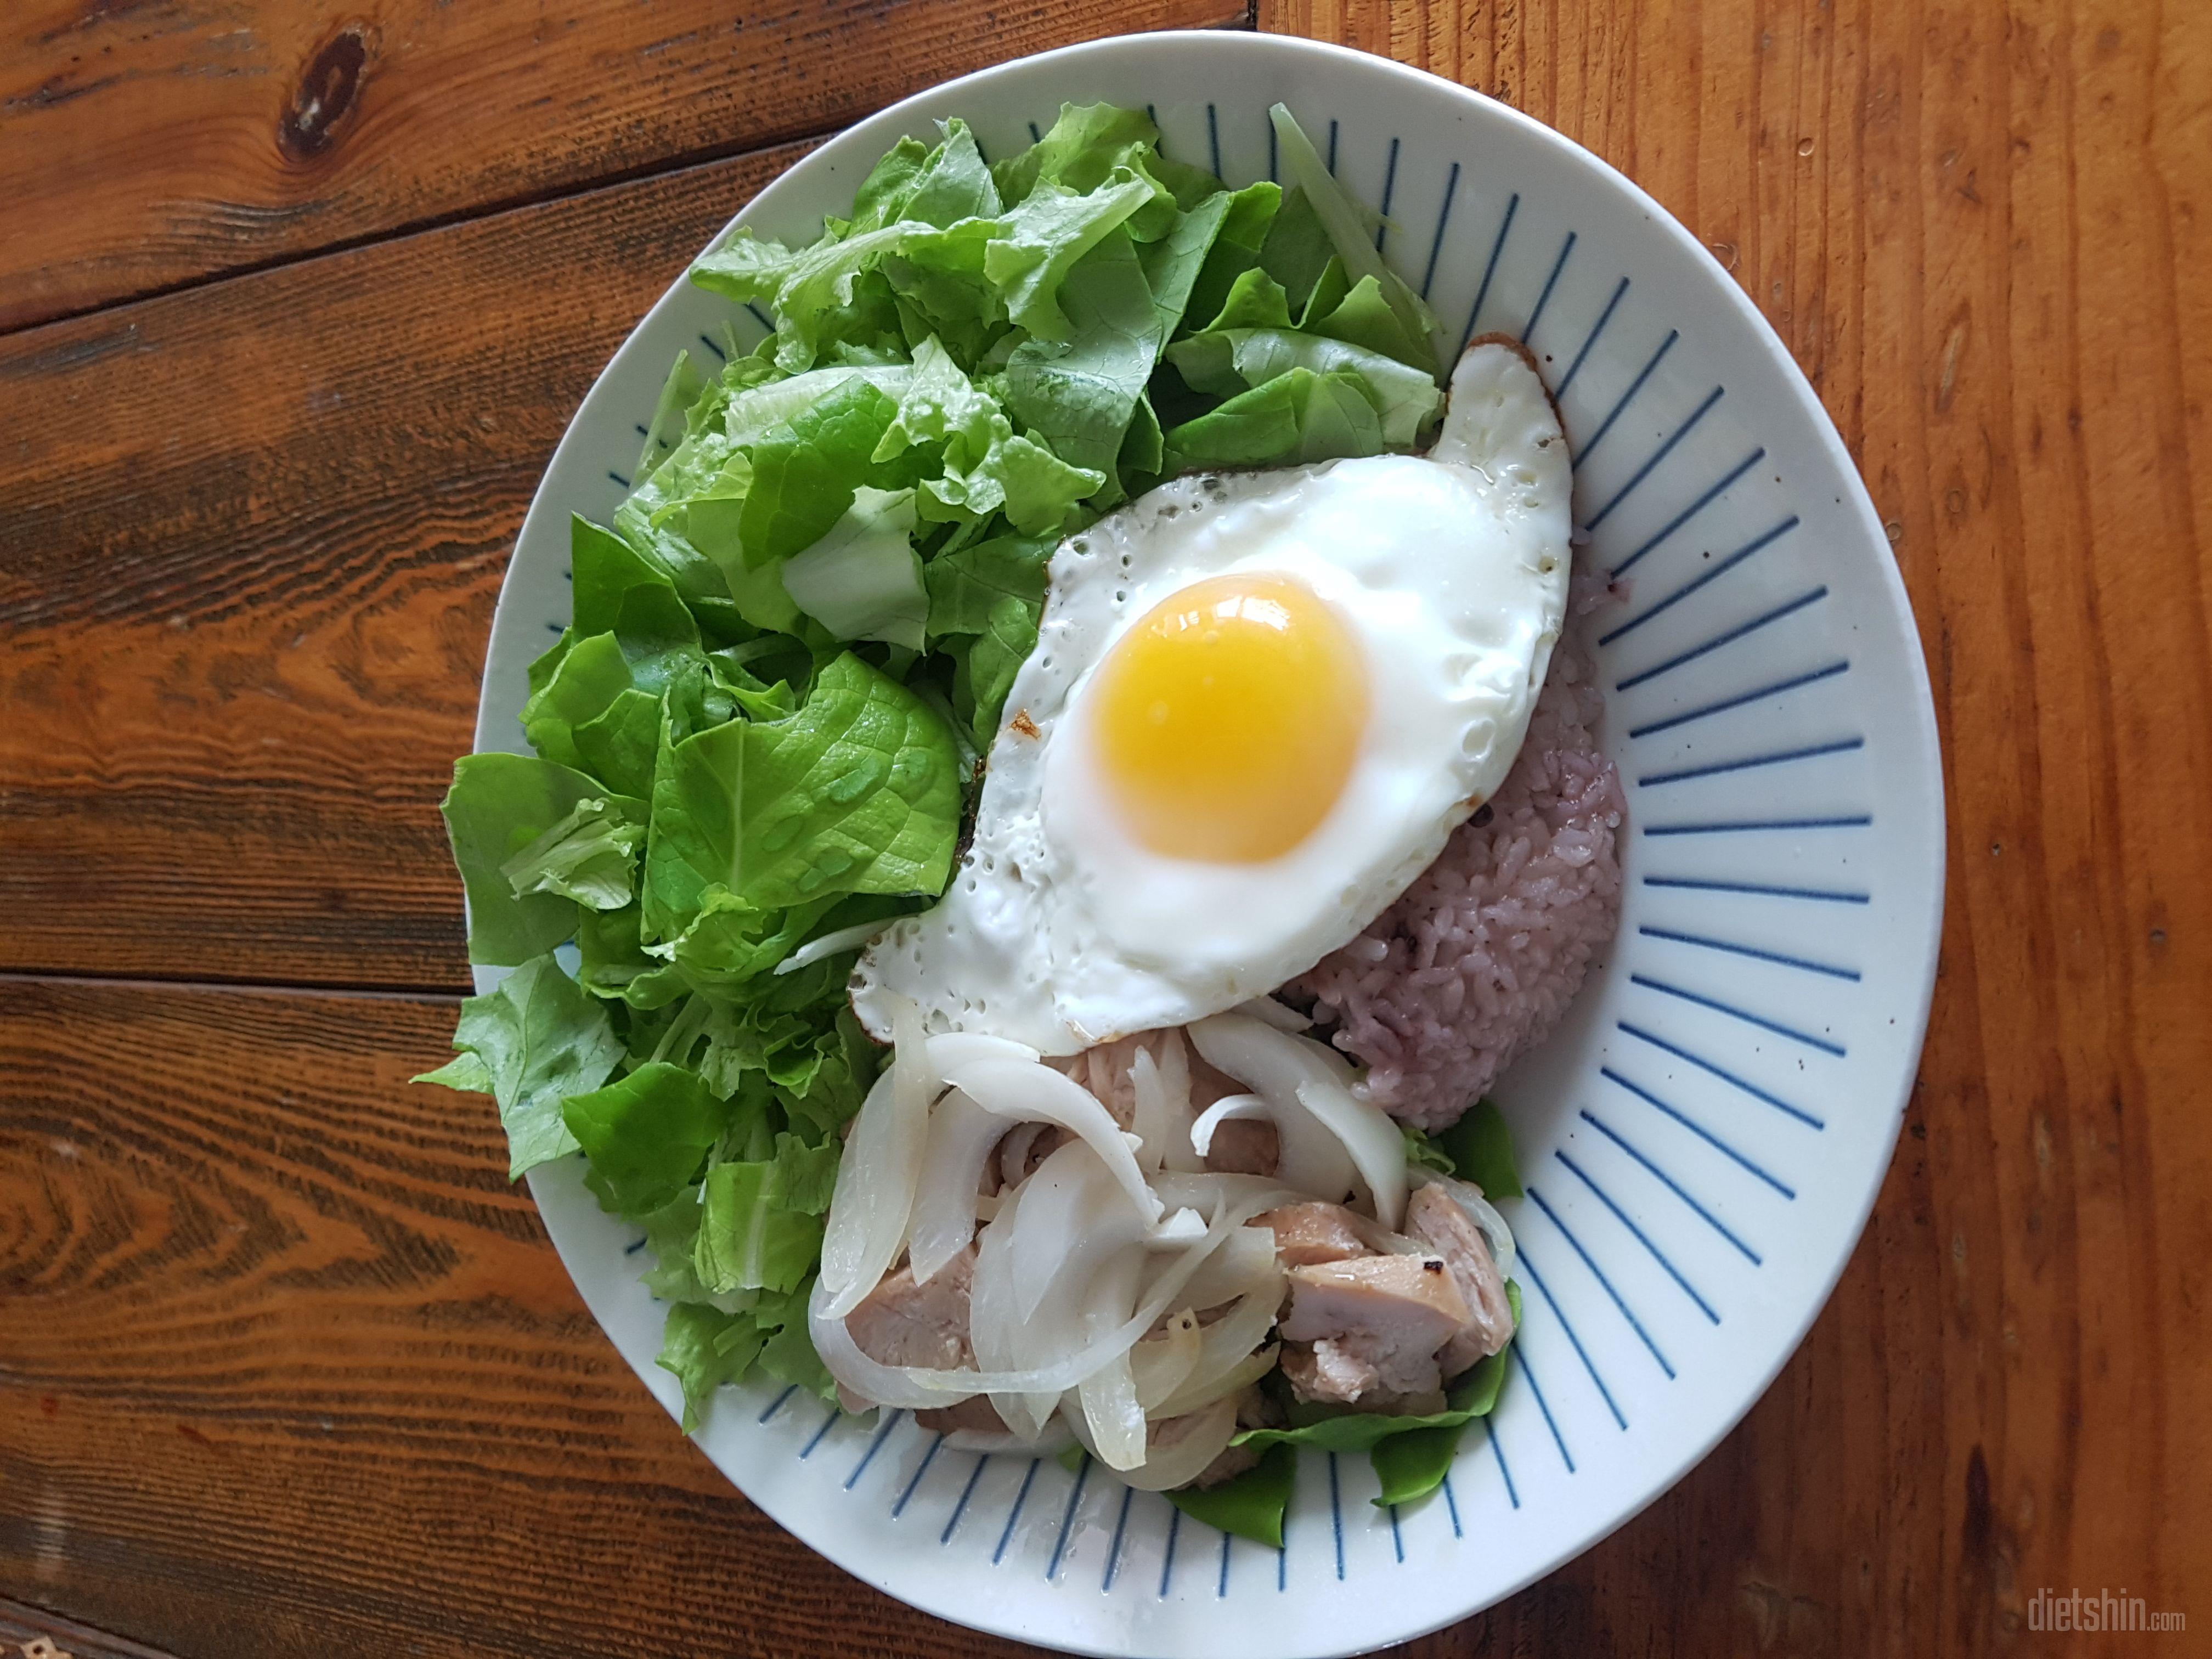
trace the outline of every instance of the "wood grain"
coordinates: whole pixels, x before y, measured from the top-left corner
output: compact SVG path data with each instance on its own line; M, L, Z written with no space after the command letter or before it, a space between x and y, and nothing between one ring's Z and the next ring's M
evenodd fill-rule
M0 389L38 409L0 450L0 967L325 984L466 988L462 927L436 806L454 756L469 749L485 636L507 551L543 467L581 394L639 316L728 214L804 150L790 147L474 222L0 339Z
M1951 823L1949 896L1937 1000L1907 1135L1852 1271L1790 1371L1723 1450L1741 1476L1699 1552L1630 1563L1617 1550L1604 1612L1657 1606L1673 1625L1655 1651L2002 1652L2029 1641L2025 1606L2038 1587L2130 1589L2183 1610L2212 1580L2212 1540L2199 1522L2212 1450L2212 1347L2203 1314L2212 1230L2212 12L2125 3L1903 6L1839 0L1812 5L1262 5L1261 21L1382 51L1506 98L1595 149L1657 195L1729 264L1820 389L1889 523L1935 676Z
M2131 1654L2143 1638L2057 1638L2024 1627L2035 1589L2119 1589L2209 1620L2212 1364L2204 1316L2212 1249L2212 10L2108 0L1716 0L1269 4L1260 21L1385 52L1507 98L1620 165L1715 247L1818 385L1890 525L1935 674L1952 825L1950 894L1936 1005L1919 1086L1868 1235L1814 1332L1736 1434L1644 1516L1523 1595L1410 1653ZM1012 1653L893 1607L791 1544L690 1453L582 1314L524 1200L504 1187L489 1117L398 1081L443 1051L445 1000L20 981L0 984L0 1592L186 1659L301 1653ZM24 333L0 344L0 968L430 988L462 985L458 908L432 806L467 727L498 568L538 470L592 373L689 252L781 157L653 177ZM1040 27L1087 27L1151 12L1055 7ZM282 9L237 0L258 30Z
M763 6L711 0L556 0L530 5L393 0L340 9L297 0L21 0L0 23L0 327L21 324L592 182L724 155L836 128L910 93L1007 58L1126 29L1243 21L1243 9L1216 0L1080 0L1008 5L988 0L772 0Z

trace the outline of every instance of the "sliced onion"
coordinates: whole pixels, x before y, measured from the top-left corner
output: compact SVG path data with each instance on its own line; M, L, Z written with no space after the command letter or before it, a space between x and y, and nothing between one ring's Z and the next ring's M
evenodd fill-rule
M1193 1413L1221 1399L1236 1396L1275 1368L1281 1352L1279 1345L1271 1345L1257 1350L1234 1362L1228 1369L1207 1382L1194 1381L1162 1404L1158 1415Z
M931 1064L939 1074L948 1076L954 1066L988 1059L1036 1062L1039 1059L1038 1050L1013 1040L975 1032L950 1032L930 1036L927 1040L927 1053Z
M1097 1097L1064 1074L1040 1063L983 1059L948 1068L948 1079L986 1109L1012 1120L1052 1121L1073 1132L1094 1149L1147 1222L1157 1221L1162 1211L1161 1199L1149 1188L1118 1125Z
M1413 1185L1442 1185L1485 1238L1501 1280L1511 1278L1517 1261L1517 1252L1512 1231L1502 1214L1491 1204L1474 1184L1445 1177L1435 1171L1425 1170L1415 1172Z
M1280 1030L1294 1033L1302 1032L1310 1029L1314 1023L1310 1018L1286 1006L1272 996L1263 996L1250 1000L1230 1011L1257 1019Z
M1201 1352L1201 1332L1194 1312L1187 1309L1170 1318L1162 1334L1134 1344L1129 1355L1138 1399L1148 1414L1175 1393L1188 1376Z
M994 1147L1007 1131L1003 1119L986 1112L957 1090L948 1092L933 1109L912 1209L908 1243L909 1264L915 1284L922 1284L964 1249L974 1235L981 1177Z
M1157 1059L1140 1062L1133 1075L1141 1091L1147 1072L1154 1078L1167 1126L1160 1167L1176 1172L1198 1173L1205 1171L1204 1163L1190 1147L1188 1130L1194 1117L1191 1098L1189 1062L1182 1033L1178 1028L1161 1032Z
M1139 1047L1131 1066L1131 1077L1133 1099L1132 1129L1139 1143L1133 1153L1140 1168L1149 1173L1160 1169L1171 1132L1170 1107L1156 1062L1148 1050Z
M1257 1192L1221 1200L1206 1238L1175 1261L1148 1287L1132 1316L1117 1329L1092 1337L1048 1363L1018 1370L990 1371L885 1365L865 1354L852 1340L842 1319L825 1316L829 1293L818 1280L809 1302L809 1328L817 1352L836 1381L857 1396L881 1405L922 1410L948 1405L978 1393L1063 1392L1145 1335L1182 1294L1192 1277L1252 1215L1300 1196L1259 1182ZM1218 1182L1251 1181L1249 1177L1213 1177Z
M781 975L794 972L825 957L866 945L887 927L892 919L882 919L854 925L809 940L794 950L773 969L773 975Z
M1141 1466L1120 1472L1125 1483L1139 1490L1164 1491L1187 1485L1202 1473L1226 1448L1237 1430L1236 1400L1225 1398L1196 1413L1154 1424L1146 1458Z
M1138 1395L1128 1350L1124 1350L1084 1379L1079 1389L1080 1408L1097 1456L1110 1468L1124 1471L1146 1461L1147 1421ZM1127 1316L1134 1299L1140 1261L1127 1253L1093 1279L1085 1324L1092 1331L1115 1327Z
M864 1102L841 1158L823 1241L818 1285L827 1294L825 1317L842 1320L873 1291L894 1262L904 1241L924 1154L933 1083L922 1048L920 1011L904 998L892 998L896 1051L892 1065L880 1076Z
M1277 1124L1284 1139L1280 1176L1297 1186L1309 1169L1323 1167L1292 1127L1297 1121L1289 1104L1299 1104L1352 1164L1370 1189L1379 1220L1395 1230L1401 1220L1407 1188L1404 1138L1397 1126L1378 1108L1356 1099L1351 1091L1352 1072L1340 1055L1313 1039L1281 1031L1249 1017L1231 1012L1195 1022L1189 1029L1194 1041L1208 1061L1267 1097L1278 1108ZM1315 1188L1316 1195L1334 1199L1343 1193Z
M1277 1272L1275 1242L1271 1230L1249 1224L1240 1230L1191 1279L1186 1289L1186 1305L1200 1310L1218 1307L1249 1292Z
M1209 1155L1214 1131L1221 1122L1231 1119L1257 1119L1272 1121L1273 1114L1268 1103L1260 1095L1246 1093L1224 1096L1200 1114L1191 1127L1189 1138L1193 1150L1202 1158Z
M1195 1209L1186 1206L1172 1211L1146 1235L1146 1243L1153 1249L1179 1248L1197 1243L1205 1236L1207 1222Z

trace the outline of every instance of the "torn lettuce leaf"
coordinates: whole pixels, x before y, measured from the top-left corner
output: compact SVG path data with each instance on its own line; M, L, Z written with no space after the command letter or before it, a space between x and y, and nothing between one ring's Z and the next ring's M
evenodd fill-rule
M493 992L465 1000L453 1040L458 1054L447 1066L414 1079L494 1095L510 1143L510 1179L579 1147L563 1121L563 1103L572 1097L599 1089L619 1061L623 1050L605 1007L572 981L547 954L526 963L507 975Z

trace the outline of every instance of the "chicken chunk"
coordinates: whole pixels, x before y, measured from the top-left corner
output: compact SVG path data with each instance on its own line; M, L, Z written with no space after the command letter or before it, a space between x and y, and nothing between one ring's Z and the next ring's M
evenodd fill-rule
M1279 1134L1274 1124L1263 1119L1231 1118L1216 1124L1205 1161L1208 1170L1220 1173L1273 1176L1279 1164Z
M1442 1386L1437 1352L1470 1321L1466 1300L1440 1257L1412 1255L1376 1255L1296 1267L1289 1274L1291 1306L1279 1329L1285 1342L1313 1344L1310 1366L1286 1353L1285 1370L1297 1388L1302 1371L1314 1389L1307 1397L1360 1403L1374 1394L1393 1396L1430 1395Z
M1324 1262L1339 1261L1373 1254L1357 1232L1351 1212L1342 1206L1322 1202L1309 1202L1283 1206L1261 1214L1253 1224L1268 1227L1274 1234L1278 1260L1287 1269Z
M946 1263L925 1285L915 1285L910 1267L903 1267L884 1279L850 1314L846 1326L854 1343L868 1358L885 1365L958 1369L974 1366L969 1340L969 1296L975 1253L972 1245Z
M1482 1358L1504 1348L1514 1334L1514 1323L1504 1286L1484 1236L1443 1186L1433 1183L1415 1189L1407 1203L1407 1231L1442 1260L1470 1310L1469 1322L1439 1351L1438 1358L1443 1377L1455 1377Z
M988 1395L974 1395L947 1407L915 1411L914 1419L918 1427L928 1431L947 1433L963 1431L995 1434L1007 1433L1007 1428Z

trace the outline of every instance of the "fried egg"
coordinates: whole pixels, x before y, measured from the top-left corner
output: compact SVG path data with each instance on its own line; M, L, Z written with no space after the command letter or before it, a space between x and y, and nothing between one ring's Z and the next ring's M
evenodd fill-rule
M1451 832L1498 788L1519 750L1561 625L1569 579L1569 450L1545 387L1517 344L1479 342L1456 365L1439 434L1429 452L1173 480L1062 544L1053 556L1037 646L1016 676L990 750L971 843L939 903L885 930L862 955L853 983L854 1009L872 1034L887 1037L896 997L919 1004L929 1030L988 1032L1055 1055L1226 1010L1284 983L1358 935L1435 859Z

